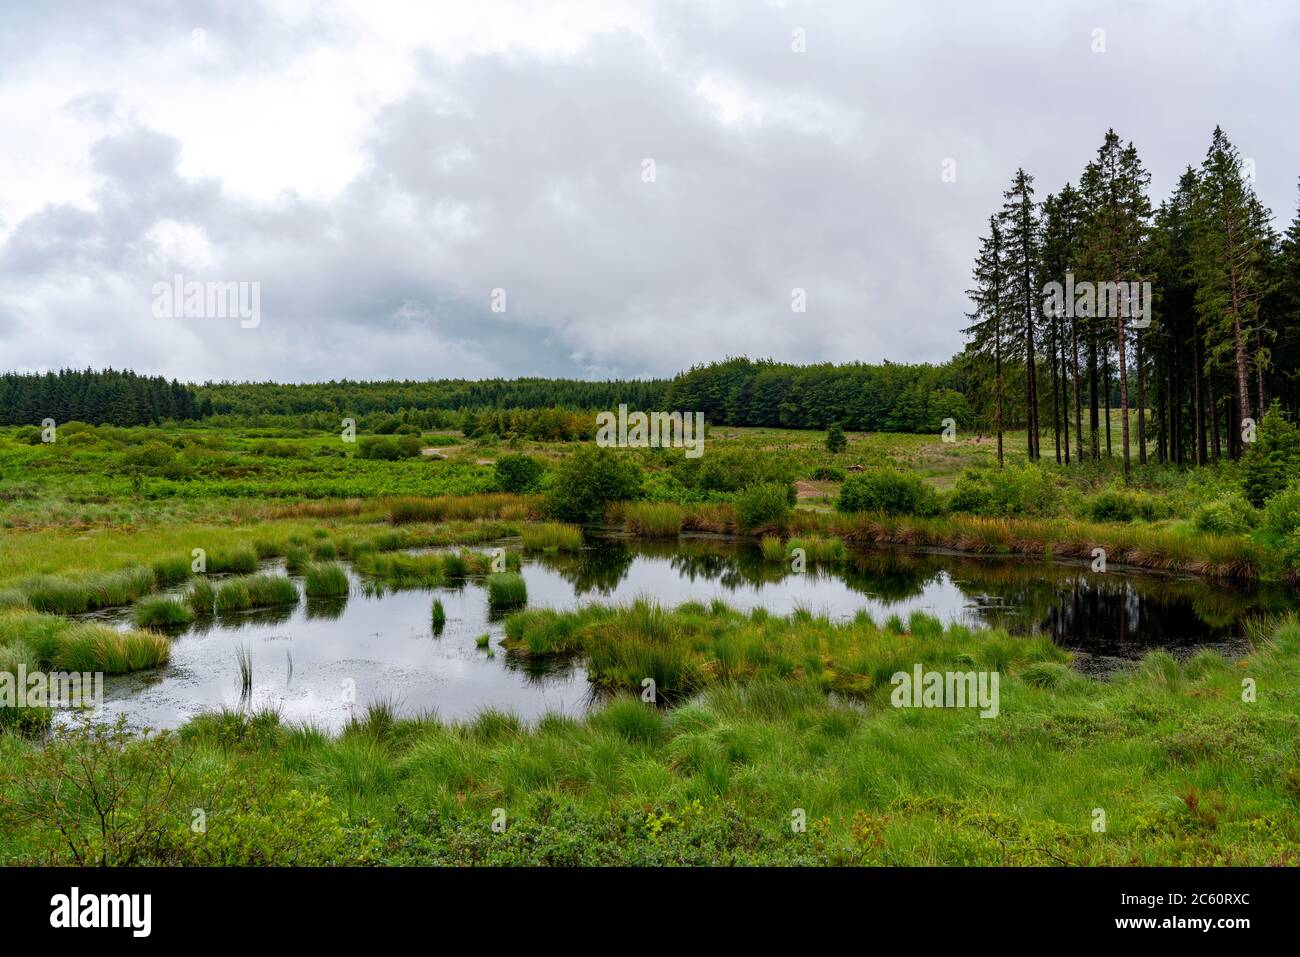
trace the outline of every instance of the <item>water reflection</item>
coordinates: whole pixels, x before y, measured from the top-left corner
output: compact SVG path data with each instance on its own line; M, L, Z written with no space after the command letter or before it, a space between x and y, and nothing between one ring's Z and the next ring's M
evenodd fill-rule
M920 611L973 626L1001 626L1013 632L1045 632L1074 652L1087 670L1104 671L1160 645L1181 654L1207 644L1229 653L1241 651L1244 618L1299 606L1295 592L1283 587L1233 588L1193 579L1123 572L1092 573L1086 564L967 557L949 553L877 548L851 550L847 561L793 575L786 564L767 562L753 543L699 537L661 543L598 536L577 554L526 555L521 565L531 607L573 608L588 602L626 602L645 595L666 605L719 599L745 610L760 606L779 616L803 608L844 620L864 609L879 621ZM354 576L349 596L303 599L295 605L222 616L183 630L173 641L172 661L161 669L106 681L107 716L123 712L136 726L172 727L203 710L241 705L240 649L250 654L253 686L244 705L276 708L286 720L304 720L335 730L371 701L393 702L404 715L435 712L444 718L465 719L485 708L509 709L528 721L548 711L578 713L592 700L581 661L541 662L499 653L489 657L475 640L486 631L495 648L503 632L501 617L490 610L481 580L438 589L375 590ZM447 620L441 635L433 632L430 613L434 597L443 602ZM121 609L96 615L126 624L129 610Z

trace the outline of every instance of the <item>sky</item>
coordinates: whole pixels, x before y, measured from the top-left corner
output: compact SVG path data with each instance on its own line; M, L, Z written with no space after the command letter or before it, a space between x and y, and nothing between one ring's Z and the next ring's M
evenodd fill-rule
M220 0L179 4L0 0L0 369L115 367L190 381L662 376L737 354L796 362L943 362L961 349L971 265L981 233L1019 165L1035 176L1038 198L1076 180L1111 126L1138 147L1159 203L1186 166L1199 164L1217 123L1253 165L1258 193L1283 227L1295 216L1300 160L1300 9L1294 1L945 2L940 0L813 2L490 0L411 3ZM236 283L258 303L256 321L158 307L158 283Z

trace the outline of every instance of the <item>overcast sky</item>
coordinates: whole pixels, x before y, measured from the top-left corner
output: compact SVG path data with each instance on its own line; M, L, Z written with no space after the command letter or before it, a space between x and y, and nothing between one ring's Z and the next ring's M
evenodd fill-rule
M1300 156L1300 9L1294 0L1247 2L801 2L300 2L125 3L0 1L0 369L118 366L190 380L670 375L693 364L739 354L795 361L942 361L960 349L970 265L980 232L1017 165L1036 175L1039 197L1076 178L1110 126L1139 147L1158 203L1186 164L1199 164L1216 123L1255 164L1258 190L1283 227L1294 216ZM187 280L260 283L260 325L219 318L155 318L152 287L179 274ZM805 290L806 313L792 311L793 289ZM492 309L496 289L504 290L504 313Z

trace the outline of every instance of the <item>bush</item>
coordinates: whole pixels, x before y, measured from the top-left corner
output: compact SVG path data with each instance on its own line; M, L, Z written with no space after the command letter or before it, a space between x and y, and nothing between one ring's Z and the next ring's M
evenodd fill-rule
M1009 465L999 470L978 471L968 470L959 477L949 504L949 510L990 517L1049 516L1056 512L1059 499L1059 492L1050 474L1042 469L1029 465L1021 466Z
M842 426L838 423L833 423L826 429L825 441L825 445L828 451L832 454L837 454L844 451L847 447L847 441Z
M1256 510L1241 496L1230 496L1225 498L1203 504L1194 512L1193 525L1199 531L1220 534L1242 534L1248 532L1257 522Z
M1149 494L1130 491L1119 488L1108 488L1099 493L1086 503L1085 508L1088 518L1098 522L1128 522L1139 518L1146 521L1151 521L1160 517L1161 509Z
M1258 508L1286 487L1288 481L1300 468L1300 428L1286 419L1276 399L1265 413L1260 423L1255 442L1250 445L1241 463L1242 487L1248 502Z
M845 480L847 474L844 469L833 466L822 466L812 471L811 478L815 480L841 482Z
M1300 480L1292 482L1286 489L1268 500L1263 510L1263 527L1279 536L1285 536L1300 530Z
M636 499L642 495L643 472L630 456L593 445L584 445L563 461L557 470L554 483L545 501L545 510L551 517L570 522L592 522L600 520L607 505L612 502Z
M891 469L874 469L850 477L843 485L837 503L837 509L843 513L875 512L891 515L908 515L929 516L939 513L939 504L936 492L918 476Z
M495 464L495 475L496 485L501 491L522 494L535 491L539 484L544 470L542 464L535 458L522 454L508 454L500 457Z
M402 435L397 437L363 436L358 441L358 457L364 459L396 461L419 456L422 446L422 441L418 435Z
M744 528L751 529L784 524L790 513L791 505L789 492L792 487L784 484L771 482L752 485L741 490L735 498L734 505L738 523Z

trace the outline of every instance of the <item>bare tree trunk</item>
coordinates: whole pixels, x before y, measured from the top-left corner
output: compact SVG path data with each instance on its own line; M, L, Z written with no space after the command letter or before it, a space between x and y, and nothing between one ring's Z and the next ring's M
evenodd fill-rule
M1137 427L1138 439L1139 463L1145 465L1147 461L1146 442L1146 409L1145 378L1142 329L1135 332L1135 342L1138 390L1137 403L1137 413L1138 423Z
M1084 460L1084 452L1082 422L1081 386L1079 359L1077 319L1071 316L1071 325L1074 406L1075 416L1077 452L1077 461L1081 464Z

